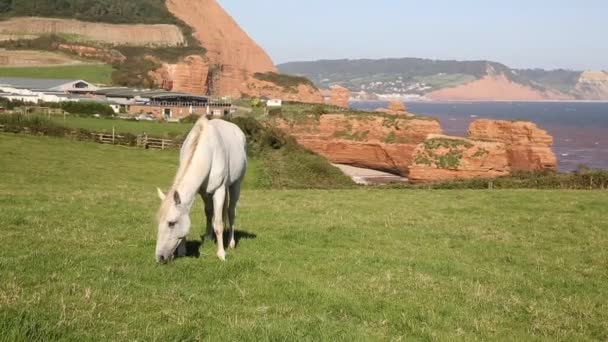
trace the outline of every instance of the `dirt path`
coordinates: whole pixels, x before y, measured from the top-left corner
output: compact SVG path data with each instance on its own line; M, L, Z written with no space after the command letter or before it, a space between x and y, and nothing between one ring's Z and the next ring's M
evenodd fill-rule
M402 183L409 182L407 178L402 177L388 173L375 170L369 169L360 168L347 165L339 164L332 164L336 167L340 169L343 173L352 178L355 183L364 185L377 184L381 184Z

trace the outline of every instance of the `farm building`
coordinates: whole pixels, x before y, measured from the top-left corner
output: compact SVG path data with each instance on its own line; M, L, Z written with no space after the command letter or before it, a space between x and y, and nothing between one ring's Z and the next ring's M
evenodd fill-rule
M158 119L177 120L188 116L192 114L222 116L229 114L232 107L231 102L214 100L208 97L194 95L186 93L164 91L162 90L141 90L125 88L109 88L107 89L101 89L95 93L99 96L104 96L108 101L112 101L121 105L121 112L137 115L138 114L146 114L151 115Z
M83 80L62 80L23 78L0 77L0 97L15 101L35 104L49 102L56 103L68 101L92 101L109 105L116 114L149 115L157 119L178 120L192 114L222 116L231 113L232 106L229 101L217 100L208 97L176 92L172 92L161 90L146 90L126 88L99 88Z
M97 87L83 80L47 79L26 78L6 77L0 77L0 88L1 96L7 99L33 103L42 102L58 102L74 100L70 95L84 95L93 93L99 89Z

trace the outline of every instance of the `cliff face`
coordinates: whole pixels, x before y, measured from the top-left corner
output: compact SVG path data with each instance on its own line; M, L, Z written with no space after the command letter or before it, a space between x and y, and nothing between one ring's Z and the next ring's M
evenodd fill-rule
M269 56L241 29L231 16L227 14L215 0L168 0L166 4L171 13L194 29L194 36L207 51L206 56L209 64L215 72L209 77L214 77L213 89L215 93L223 95L240 96L249 78L256 72L276 72L277 70Z
M299 143L323 156L334 163L343 164L384 171L409 177L412 182L444 181L457 179L488 178L504 176L517 171L540 171L556 169L556 159L551 147L553 141L552 137L532 123L485 120L479 120L471 123L469 138L444 136L438 121L406 116L328 114L294 121L278 119L276 123L279 128L294 136Z
M304 84L288 89L272 83L259 80L252 76L257 73L277 72L277 70L268 54L255 42L215 0L169 0L165 3L172 14L193 28L194 36L206 50L204 64L194 56L190 56L183 61L174 65L166 64L156 74L163 85L172 84L172 90L190 92L198 94L208 94L234 97L238 98L244 95L253 96L264 96L302 102L321 103L322 97L316 88ZM188 76L189 71L192 75Z
M409 167L409 181L416 183L420 182L445 181L459 179L484 178L491 178L508 175L511 171L506 145L500 142L472 140L463 138L439 135L431 135L423 143L419 144L414 152L413 162Z
M278 127L294 136L299 143L336 163L380 170L402 175L406 175L411 162L414 148L430 134L442 132L438 121L425 119L383 116L378 115L361 116L338 114L321 115L318 120L312 118L291 122L282 119L277 122Z
M140 24L136 25L121 24L94 23L68 19L29 17L18 17L0 22L0 34L16 36L17 39L20 35L38 36L52 34L69 34L72 40L83 43L88 42L99 42L112 45L147 46L177 46L185 43L185 38L180 28L174 25L161 24L149 25Z
M531 101L546 100L569 100L574 98L571 96L551 91L542 91L534 88L510 81L504 74L490 74L481 79L455 87L442 89L429 93L426 97L436 100L483 100L518 101L527 100Z
M334 85L330 88L331 94L330 101L329 99L329 104L339 107L345 108L349 108L349 102L351 93L348 89L341 86Z
M581 98L593 100L603 100L608 99L608 71L587 71L582 73L576 86L576 91Z
M151 75L157 84L166 90L170 90L195 94L204 95L209 92L208 85L209 65L203 57L194 55L184 58L180 63L170 64L166 63L159 69L151 73Z
M553 138L544 130L538 128L536 124L529 122L517 121L517 122L494 120L477 120L472 122L469 128L469 137L472 139L491 140L501 142L505 144L507 148L509 157L509 163L514 171L526 171L557 170L557 160L551 148L553 144Z

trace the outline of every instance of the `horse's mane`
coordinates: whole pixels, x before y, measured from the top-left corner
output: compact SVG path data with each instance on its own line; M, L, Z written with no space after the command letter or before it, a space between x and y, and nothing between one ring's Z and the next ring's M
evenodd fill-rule
M183 148L186 154L181 156L179 166L171 189L167 195L160 208L158 214L159 216L167 210L173 198L173 192L176 191L177 187L187 171L195 154L201 137L204 131L207 122L208 122L207 118L203 116L202 118L198 120L188 135Z

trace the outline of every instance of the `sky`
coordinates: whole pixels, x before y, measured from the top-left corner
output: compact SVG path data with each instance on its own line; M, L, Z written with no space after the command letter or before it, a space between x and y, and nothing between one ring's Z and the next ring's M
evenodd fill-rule
M465 60L492 60L517 68L608 69L608 0L403 0L218 0L235 19L271 56L275 63L324 59L410 57Z

